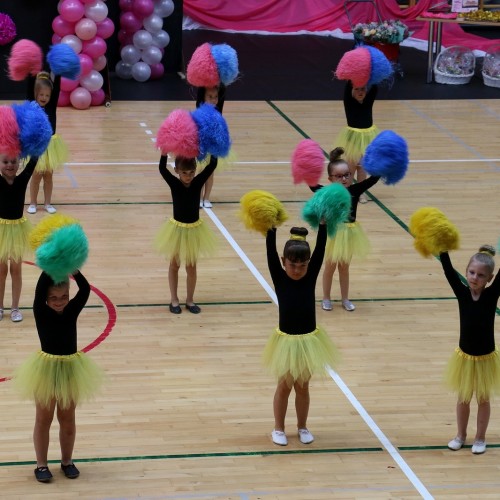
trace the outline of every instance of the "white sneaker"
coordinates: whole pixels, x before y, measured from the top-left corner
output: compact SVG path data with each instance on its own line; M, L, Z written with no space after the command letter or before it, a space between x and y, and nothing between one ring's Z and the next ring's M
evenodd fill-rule
M273 443L274 443L281 446L286 446L288 443L287 437L284 431L280 431L274 430L272 432L272 439Z
M13 322L19 322L23 320L23 316L21 312L16 308L17 309L12 309L11 312L10 317Z
M485 441L475 440L472 446L472 450L471 450L473 454L481 454L485 453L486 449L486 443Z
M199 204L199 208L203 208L204 204L203 200L200 200Z
M362 193L364 194L361 194L359 198L359 202L363 204L366 204L369 200L366 194Z
M213 205L212 204L209 200L204 200L203 204L204 208L212 208Z
M350 300L346 299L347 300L342 300L342 305L346 311L353 311L357 308L355 306Z
M464 444L465 441L462 439L458 437L456 437L450 441L447 446L448 446L448 448L454 451L457 451L461 449Z
M49 214L53 214L57 212L57 211L53 206L49 204L50 205L45 205L45 209Z
M298 436L301 443L305 444L309 444L313 442L314 441L314 437L307 428L303 428L302 429L298 429Z
M30 204L27 210L27 213L31 214L35 214L37 211L37 206L33 204Z
M326 311L330 311L334 308L333 307L331 300L325 299L323 300L322 301L322 309Z

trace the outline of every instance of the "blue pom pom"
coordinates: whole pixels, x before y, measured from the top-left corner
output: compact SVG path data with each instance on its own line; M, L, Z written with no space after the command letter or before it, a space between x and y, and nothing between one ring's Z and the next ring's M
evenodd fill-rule
M326 222L328 236L333 237L336 232L338 224L347 221L350 213L351 205L351 196L347 189L340 183L333 183L318 190L314 194L306 203L303 209L302 214L303 219L316 229L322 219Z
M393 75L394 71L393 65L391 63L383 53L379 49L365 44L364 48L368 49L370 53L371 62L371 66L370 77L368 82L368 86L378 84L385 80L389 79Z
M46 241L36 251L36 264L52 278L55 283L60 283L67 280L68 276L82 267L88 256L88 240L82 228L79 224L70 224L54 231Z
M368 146L362 159L362 165L368 174L382 177L384 183L389 184L395 184L401 180L405 175L408 167L409 159L408 147L405 140L394 132L387 130L380 133Z
M52 136L52 128L47 115L43 109L34 101L26 101L22 104L12 104L15 113L19 129L19 138L21 145L21 157L33 156L39 156L45 152Z
M81 71L80 60L78 56L70 46L64 43L61 43L56 45L52 45L47 54L47 60L51 70L56 75L60 75L71 80L77 80Z
M228 128L225 120L221 114L217 111L213 105L207 103L202 105L194 111L191 114L197 126L198 130L199 149L200 153L197 159L202 160L209 154L216 157L224 157L228 155L231 144Z
M238 60L236 51L230 46L226 44L211 45L211 53L216 63L221 82L226 86L234 82L238 75Z

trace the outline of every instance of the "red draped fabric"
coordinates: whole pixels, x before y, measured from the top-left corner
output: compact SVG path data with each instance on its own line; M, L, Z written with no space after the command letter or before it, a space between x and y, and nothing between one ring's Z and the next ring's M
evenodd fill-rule
M378 13L382 19L402 19L414 32L412 37L427 41L428 23L414 21L419 16L438 0L419 0L414 7L401 9L395 0L376 0L377 9L371 2L347 2L347 11L344 0L184 0L184 14L205 27L222 30L241 31L252 31L278 33L291 33L304 31L313 32L331 32L338 29L348 34L353 24L378 20ZM485 51L499 41L466 34L459 25L445 24L443 28L443 46L462 45L474 49Z

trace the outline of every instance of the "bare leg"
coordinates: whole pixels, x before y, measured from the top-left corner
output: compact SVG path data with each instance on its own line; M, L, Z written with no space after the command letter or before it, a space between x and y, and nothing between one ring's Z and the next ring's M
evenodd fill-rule
M180 264L175 258L170 261L168 276L170 292L171 296L171 303L174 307L179 305L178 292L178 275Z
M12 282L12 309L18 309L22 287L22 261L10 261L10 271Z
M36 206L37 204L37 198L41 180L42 180L43 174L38 173L35 171L32 176L30 184L30 204Z
M4 262L0 262L0 308L3 309L4 307L4 300L5 292L6 280L8 272L8 263Z
M326 259L323 274L323 300L331 300L331 290L333 278L337 263Z
M470 403L461 402L457 402L456 410L457 422L457 437L465 441L470 412Z
M481 441L485 441L485 437L490 418L491 409L489 401L485 401L478 404L477 424L477 428L475 440Z
M366 172L361 165L359 162L356 168L356 178L359 183L367 178L367 174Z
M203 200L208 200L209 202L212 189L214 182L214 173L212 173L205 183L204 185L203 192Z
M44 205L49 205L51 204L51 200L53 188L53 173L51 172L46 172L43 174L43 178L44 184L43 183L44 199Z
M279 381L276 389L273 402L273 406L275 422L275 430L282 431L284 432L285 428L285 420L287 409L289 396L291 392L292 385L287 383L287 379L283 377L283 379Z
M66 409L61 409L58 405L57 410L57 416L60 427L59 436L61 452L61 463L64 465L68 465L72 463L72 457L76 434L75 409L75 405L72 403L70 407Z
M33 439L37 463L37 467L47 467L48 463L48 450L50 438L50 428L53 418L56 403L54 399L50 404L48 408L40 405L37 401L36 406L36 411L35 424L33 434Z
M186 264L186 271L187 275L186 284L187 289L186 302L187 305L194 305L194 293L196 285L197 279L197 270L196 265L188 266Z
M349 263L343 263L339 262L338 266L341 297L342 300L349 300Z
M295 400L295 405L297 417L297 429L303 429L307 428L307 421L310 403L309 385L309 381L302 383L295 382L294 387L296 395Z

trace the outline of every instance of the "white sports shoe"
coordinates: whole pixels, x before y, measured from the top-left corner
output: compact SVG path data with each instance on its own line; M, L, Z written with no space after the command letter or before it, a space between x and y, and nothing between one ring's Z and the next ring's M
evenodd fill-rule
M348 311L353 311L357 308L355 306L350 300L346 299L347 300L342 300L342 304L345 310Z
M313 442L314 441L314 437L307 428L301 428L303 429L298 429L298 436L301 443L305 444L309 444Z
M45 206L45 210L50 214L53 214L57 212L56 208L55 208L51 205L49 204Z
M281 446L286 446L288 443L287 437L284 431L280 431L274 430L272 432L272 437L273 443L274 443Z
M323 300L322 301L322 309L326 311L330 311L334 308L333 307L331 300L325 299Z
M213 205L212 204L209 200L204 200L203 204L204 208L212 208Z
M458 437L453 438L448 444L448 448L454 451L457 451L461 449L464 444L465 441L462 439Z
M475 440L472 446L472 450L471 450L473 454L481 454L485 453L486 449L486 443L485 441Z
M37 211L37 206L33 204L30 204L27 210L27 213L31 214L35 214Z
M16 308L17 309L12 309L11 312L10 317L13 322L19 322L23 320L23 316L21 312Z

